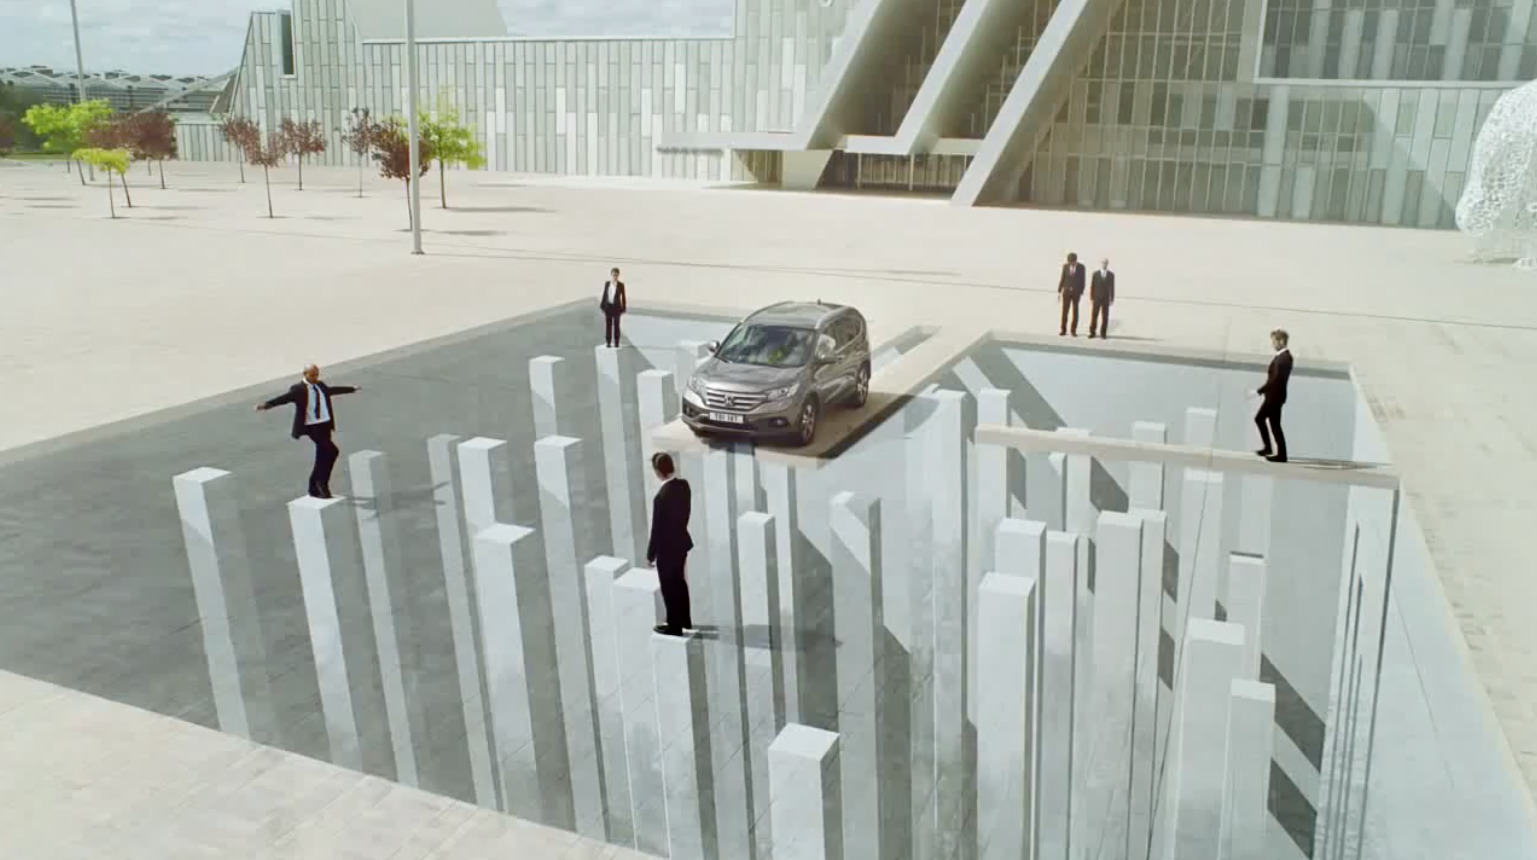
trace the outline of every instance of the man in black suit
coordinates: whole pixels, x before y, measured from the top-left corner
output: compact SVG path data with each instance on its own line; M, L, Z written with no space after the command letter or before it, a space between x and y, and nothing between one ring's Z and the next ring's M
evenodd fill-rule
M294 407L291 435L294 440L306 435L315 445L314 464L309 478L308 495L324 499L332 497L329 482L334 465L340 453L332 438L335 426L332 397L360 391L360 386L331 386L321 380L319 366L311 364L303 370L303 378L282 395L256 405L257 412L292 403Z
M1269 365L1265 383L1256 391L1263 399L1255 417L1263 445L1257 454L1273 462L1285 463L1288 459L1286 443L1281 421L1283 407L1286 401L1289 381L1293 365L1293 359L1289 351L1289 335L1285 330L1277 329L1271 332L1271 340L1275 354ZM1272 433L1275 439L1272 447Z
M665 623L654 628L657 633L678 636L693 628L688 587L685 574L686 558L693 545L688 526L691 510L691 488L686 480L676 477L673 459L669 454L658 452L651 458L652 467L661 484L654 498L652 525L646 560L656 568L666 615Z
M1110 270L1108 259L1103 259L1101 268L1093 274L1090 287L1091 315L1089 338L1096 338L1096 329L1099 337L1107 339L1110 307L1113 303L1115 295L1115 274Z
M604 284L600 307L605 319L605 346L617 349L620 345L620 319L627 310L627 298L625 285L620 278L620 270L616 267L611 270L611 279Z
M1075 253L1069 253L1066 262L1062 268L1058 287L1059 301L1061 305L1061 317L1059 335L1066 336L1070 331L1075 338L1078 321L1080 300L1085 290L1085 282L1086 274Z

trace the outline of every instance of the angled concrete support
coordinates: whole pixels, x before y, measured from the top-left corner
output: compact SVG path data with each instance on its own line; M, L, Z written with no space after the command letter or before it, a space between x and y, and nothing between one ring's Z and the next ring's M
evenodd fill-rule
M973 107L971 98L988 76L997 74L1003 51L1013 49L1019 18L1031 10L1030 5L1002 0L965 0L894 137L893 146L902 154L932 151L941 137L955 136L967 110Z
M770 808L770 821L773 837L772 857L776 860L835 860L842 856L841 795L839 784L838 734L792 723L781 730L768 749L769 786L775 800Z
M610 626L614 636L618 659L620 708L624 727L624 752L630 780L630 818L633 823L635 848L649 855L666 856L668 849L667 815L661 759L663 741L659 733L652 666L651 641L654 626L662 621L663 613L658 580L654 570L634 568L623 573L613 581Z
M617 845L632 846L636 844L622 692L622 660L619 648L620 633L613 622L617 581L629 571L628 562L612 557L600 556L585 564L583 583L587 606L587 630L592 664L593 696L601 739L601 761L604 795L604 814L607 840Z

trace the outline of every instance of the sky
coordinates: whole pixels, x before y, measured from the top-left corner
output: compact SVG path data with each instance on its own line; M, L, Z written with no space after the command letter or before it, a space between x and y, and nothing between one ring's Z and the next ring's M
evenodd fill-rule
M212 74L228 71L238 64L249 12L287 8L285 0L77 0L85 65L88 71L122 70L150 74ZM498 0L512 34L534 36L606 35L615 36L668 35L716 35L730 32L732 0ZM38 65L71 70L75 65L69 0L0 0L0 67ZM419 15L429 9L432 0L420 0Z

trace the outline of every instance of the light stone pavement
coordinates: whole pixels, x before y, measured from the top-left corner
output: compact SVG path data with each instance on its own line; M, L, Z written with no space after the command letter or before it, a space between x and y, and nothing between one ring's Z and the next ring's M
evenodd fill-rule
M1107 254L1119 276L1112 334L1180 346L1250 353L1264 350L1270 328L1288 328L1297 355L1350 361L1403 476L1455 621L1528 786L1537 786L1537 593L1524 534L1537 508L1537 408L1527 394L1537 357L1537 275L1465 261L1466 242L1455 233L1140 215L955 208L940 200L773 192L635 181L555 180L490 173L450 173L448 212L437 209L437 175L428 174L423 193L426 257L410 257L403 187L371 178L360 200L353 170L310 169L300 193L289 170L273 172L276 219L267 220L259 173L241 186L234 165L170 165L164 192L140 171L130 176L138 207L109 222L104 187L85 188L57 167L0 163L1 381L8 396L0 450L292 374L306 360L326 365L597 293L610 265L622 266L635 306L653 300L730 308L795 297L853 303L867 311L877 341L917 324L987 326L1047 334L1056 328L1055 269L1069 249L1092 265Z

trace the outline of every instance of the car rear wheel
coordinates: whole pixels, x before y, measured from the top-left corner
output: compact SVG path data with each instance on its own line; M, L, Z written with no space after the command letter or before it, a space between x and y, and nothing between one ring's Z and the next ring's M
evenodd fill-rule
M813 398L808 398L801 408L797 432L796 441L799 446L807 446L814 440L819 419L819 407L817 401Z
M862 366L857 373L854 383L854 389L851 401L852 408L862 408L868 401L870 376L871 376L870 368L867 364Z

